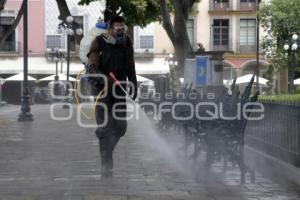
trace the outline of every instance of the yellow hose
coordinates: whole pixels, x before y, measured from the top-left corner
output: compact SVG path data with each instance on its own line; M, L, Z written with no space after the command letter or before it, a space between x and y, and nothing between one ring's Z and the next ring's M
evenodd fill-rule
M74 84L75 90L75 99L78 106L80 104L78 92L78 86L77 81L80 81L80 76L86 71L84 70L83 70L79 72L76 77L75 86ZM99 93L96 99L95 103L93 107L93 113L95 117L96 114L96 107L101 95L103 94L104 90L103 88ZM80 108L80 112L85 118L90 120L93 119L95 118L93 117L88 116L88 114L84 111L83 110L81 106Z

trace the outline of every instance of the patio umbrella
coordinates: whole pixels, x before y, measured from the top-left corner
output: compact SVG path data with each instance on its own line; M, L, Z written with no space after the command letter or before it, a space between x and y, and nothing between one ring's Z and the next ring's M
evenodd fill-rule
M136 75L138 83L139 82L144 82L151 81L151 80L142 76L138 75Z
M300 85L300 78L299 78L295 80L294 81L294 85Z
M48 76L44 78L38 80L38 82L45 81L51 81L55 80L55 76L57 75L50 75L52 76ZM58 74L59 80L66 81L67 77L65 74L60 74L62 73ZM72 77L69 76L69 81L74 82L76 81L76 79Z
M237 78L236 83L237 84L246 84L250 82L253 76L253 74L248 74ZM259 77L259 84L265 86L268 84L266 83L270 80L264 79L266 78ZM257 80L257 76L255 76L254 78L254 82L255 84ZM231 85L232 81L232 79L230 82Z
M23 81L24 75L24 74L25 73L21 72L8 78L4 79L5 82L10 81ZM28 75L27 77L28 81L36 81L36 79Z

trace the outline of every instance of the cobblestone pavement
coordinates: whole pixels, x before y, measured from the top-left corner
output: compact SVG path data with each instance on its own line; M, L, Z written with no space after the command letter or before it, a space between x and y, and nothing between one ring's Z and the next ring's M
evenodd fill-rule
M115 154L115 167L114 177L110 179L105 179L100 176L100 161L98 153L98 144L92 128L81 128L76 121L76 110L72 119L64 121L56 121L51 119L49 112L49 106L36 105L32 107L35 120L29 123L20 123L16 121L20 108L16 106L10 106L0 107L0 200L59 200L63 199L72 200L129 200L156 199L177 200L181 199L196 200L291 200L300 199L300 194L293 188L275 183L257 174L257 180L255 184L246 183L243 187L239 183L239 170L231 167L225 174L221 173L221 164L215 164L211 174L200 173L199 181L196 181L194 171L178 152L173 150L178 147L172 134L166 136L168 143L161 139L155 132L150 123L142 113L139 120L130 120L127 134L118 145ZM59 109L54 112L61 116L66 116L67 110ZM174 145L169 146L169 139ZM198 165L202 163L200 158Z

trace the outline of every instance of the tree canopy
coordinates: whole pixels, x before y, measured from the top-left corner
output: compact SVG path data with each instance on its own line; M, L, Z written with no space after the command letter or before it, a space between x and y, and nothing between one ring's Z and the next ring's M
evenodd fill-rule
M300 22L299 18L300 14L300 0L273 0L268 3L263 4L263 5L260 11L260 15L261 21L264 26L269 26L269 33L278 40L285 40L289 38L293 33L300 33Z
M160 9L159 8L159 2L155 0L107 0L106 3L106 9L104 14L105 16L105 21L109 20L112 16L118 15L122 14L126 20L126 22L129 26L133 26L137 25L143 27L152 22L155 21L159 20ZM97 0L79 0L79 4L82 5L87 5L92 2Z
M271 0L273 1L265 2L262 6L259 13L260 19L261 24L264 29L265 33L261 47L262 47L263 52L266 56L271 62L273 66L267 71L271 73L270 74L279 72L290 65L288 59L287 52L284 51L283 47L286 42L292 43L291 39L293 34L300 34L300 22L299 18L300 10L300 0ZM272 84L270 88L274 88ZM298 65L298 72L299 70L299 63ZM299 53L298 58L299 60Z

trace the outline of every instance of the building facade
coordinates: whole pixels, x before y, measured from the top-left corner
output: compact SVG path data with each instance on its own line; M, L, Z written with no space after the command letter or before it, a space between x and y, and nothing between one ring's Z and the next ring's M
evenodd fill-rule
M34 12L28 12L28 18L30 21L28 29L29 29L28 38L29 42L28 46L29 50L29 56L40 56L44 55L45 47L45 13L44 0L28 0L28 10L34 10ZM21 56L23 53L22 49L23 45L23 24L21 20L18 26L9 37L5 40L4 45L1 45L0 50L0 57L11 56ZM16 17L20 9L23 0L7 0L5 7L5 9L0 12L0 38L4 35L5 31L11 28Z
M198 43L202 43L206 50L211 51L230 51L233 53L227 53L224 57L223 65L224 67L223 79L228 79L245 74L254 73L256 65L256 49L257 37L262 40L263 34L263 29L259 27L261 35L257 36L257 22L256 18L257 0L210 0L208 1L201 1L198 6L199 13L197 18L198 20L197 24L199 36L197 39ZM263 67L266 63L263 58L260 58L261 61L260 66L262 74L265 71ZM208 27L205 29L200 29L200 27Z
M94 27L97 22L102 16L103 5L99 2L93 2L88 6L78 6L78 0L66 0L67 3L72 16L82 29L83 31L83 35L75 37L73 35L71 38L70 50L78 56L79 46L80 42L84 35L86 35L91 28ZM45 39L46 49L53 48L58 48L62 49L66 51L67 47L67 36L65 30L58 30L58 24L62 21L58 20L59 12L56 1L45 1Z
M252 73L253 75L256 65L256 41L257 37L256 32L257 23L256 18L256 11L257 7L256 0L205 0L195 5L195 9L190 16L187 22L187 30L193 49L197 50L199 44L202 44L206 51L214 52L223 51L227 51L232 52L224 54L223 67L223 79L231 79L237 76ZM145 39L142 35L135 34L135 43L138 44L150 37L153 42L151 51L157 56L164 56L174 52L172 44L166 34L161 24L155 22L152 26L145 29L152 28L151 37L148 35ZM266 61L261 56L260 63L261 75L264 74ZM263 35L263 30L261 27L259 38L262 39Z
M206 51L232 51L224 56L223 67L224 65L223 79L229 79L235 76L249 73L253 73L256 63L256 0L206 0L199 3L195 6L195 11L191 14L187 23L188 34L194 50L198 49L198 44L202 44ZM55 65L47 60L47 49L56 48L66 50L66 35L64 31L58 31L58 24L61 22L58 20L59 12L55 1L35 0L29 0L29 72L36 74L48 74L52 72ZM153 64L158 65L157 69L163 67L166 72L166 66L163 65L163 61L169 54L174 52L173 46L161 24L158 22L149 24L146 28L134 27L134 46L137 55L151 54L156 60L146 62L137 60L137 70L140 74L149 73L155 73L145 68L153 68ZM12 73L22 70L22 61L23 31L22 20L18 27L10 36L0 48L0 67L1 73ZM93 27L102 14L103 6L100 2L94 2L87 6L77 6L78 0L67 0L68 6L77 23L81 25L84 35ZM0 36L11 26L20 8L22 0L7 0L5 8L0 14ZM81 37L73 37L71 41L71 50L75 56L78 52ZM72 61L71 73L76 74L82 67L81 62L77 59ZM7 56L16 58L8 60Z
M59 11L55 0L28 0L28 7L29 14L28 18L29 30L28 36L29 51L28 68L29 74L39 78L56 72L55 62L49 58L49 50L56 48L61 49L66 55L67 45L67 38L65 30L58 30L60 20L58 19ZM71 53L70 74L75 75L84 68L83 64L79 61L79 45L81 40L103 15L104 5L103 1L97 1L93 2L88 6L78 6L78 0L66 0L70 11L76 22L80 25L83 30L83 35L72 37L70 45ZM20 23L10 36L6 40L4 44L0 48L0 77L5 78L9 76L23 71L23 22L21 18ZM148 31L141 31L137 41L135 43L137 53L146 51L159 53L164 52L169 52L172 47L170 43L167 45L162 44L158 45L159 41L164 41L169 39L163 31L162 27L157 23L153 23L153 25L149 25ZM0 13L0 39L4 32L11 27L21 7L22 0L7 0L5 7ZM154 75L168 72L168 66L165 65L162 58L145 61L136 60L136 70L138 74L147 74ZM60 72L66 74L66 61L62 59L59 64ZM157 32L162 33L162 36L157 36Z

